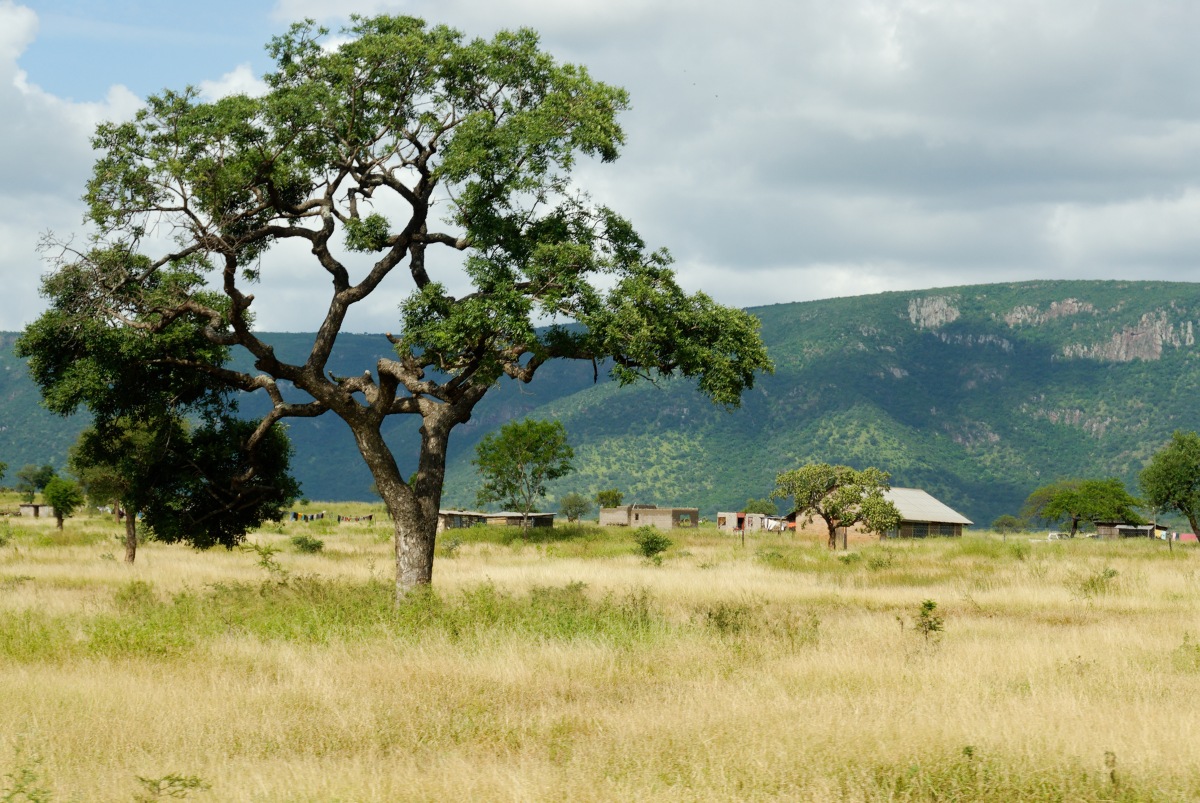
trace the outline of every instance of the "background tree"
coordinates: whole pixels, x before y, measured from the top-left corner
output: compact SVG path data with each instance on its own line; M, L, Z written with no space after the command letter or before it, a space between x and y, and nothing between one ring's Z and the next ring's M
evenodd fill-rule
M1136 509L1144 503L1129 493L1122 482L1117 478L1098 479L1064 480L1036 489L1027 499L1022 512L1028 518L1038 518L1051 524L1069 520L1071 524L1069 534L1072 538L1077 534L1080 522L1123 521L1133 524L1144 523Z
M7 464L3 462L0 462L0 481L2 481L4 476L7 469Z
M573 451L567 441L565 430L560 422L525 419L504 424L498 431L485 435L477 445L474 462L484 482L477 494L477 503L483 505L498 501L511 509L522 513L522 530L528 529L528 514L534 511L536 502L546 493L546 482L565 476L572 470Z
M56 520L57 528L62 531L65 517L71 517L84 501L84 495L78 484L62 477L54 476L46 485L43 492L44 500L53 507Z
M858 470L849 467L818 463L777 475L777 486L771 497L793 499L793 510L809 524L818 516L825 522L828 530L828 547L833 550L837 546L836 533L838 528L848 528L862 522L871 532L882 534L897 527L900 521L900 514L893 504L882 495L889 487L889 474L874 467Z
M1148 505L1159 511L1174 511L1186 517L1193 533L1200 533L1200 436L1195 432L1175 431L1172 436L1171 441L1154 455L1139 477L1139 485Z
M748 498L741 512L760 514L774 516L778 514L778 509L774 500L769 497L760 499Z
M265 393L273 405L249 440L251 452L279 419L332 412L346 422L395 522L397 596L430 581L449 436L502 376L526 382L550 359L611 360L613 376L621 383L674 374L697 378L699 389L721 405L735 406L758 372L771 369L754 317L678 287L665 251L649 251L630 223L579 192L570 179L579 156L615 160L624 137L615 117L628 106L627 94L543 53L533 31L519 30L465 43L459 32L409 17L356 18L335 44L322 44L326 32L309 23L294 26L269 44L276 63L261 97L234 96L207 103L192 89L150 97L132 122L100 125L93 142L100 154L85 196L96 235L89 249L54 253L55 271L46 282L53 338L30 350L35 377L42 358L67 370L94 346L78 333L95 320L118 332L134 331L149 341L147 370L192 372L231 389ZM311 349L303 361L287 362L254 332L250 286L259 277L265 253L280 242L299 245L329 284L329 299ZM398 336L388 336L397 353L352 376L331 376L326 366L351 309L377 292L403 298ZM416 447L403 469L381 433L386 417L397 414L420 417ZM184 351L155 344L179 330L200 335L209 350ZM231 370L214 351L236 347L247 351L254 370ZM177 245L149 256L146 231L170 230ZM439 276L428 258L438 248L457 253Z
M617 489L608 489L599 491L596 496L596 503L599 508L614 508L622 506L624 497L622 492Z
M1005 534L1020 532L1025 529L1025 522L1016 516L1009 514L1005 514L998 517L992 522L991 529L995 532Z
M163 542L183 541L201 549L216 544L231 547L242 540L247 532L267 519L278 519L299 493L299 487L289 472L291 446L281 429L274 428L251 455L244 448L255 425L232 419L208 421L198 428L174 416L164 416L150 422L120 418L85 429L72 448L68 462L90 497L110 502L125 511L125 562L134 563L137 554L137 517Z
M16 472L16 490L21 493L25 502L32 503L39 492L43 491L49 482L57 475L53 466L48 464L40 466L33 464L27 464Z
M587 515L592 510L593 506L591 500L581 494L574 492L566 493L560 500L559 505L559 510L570 522L574 522Z

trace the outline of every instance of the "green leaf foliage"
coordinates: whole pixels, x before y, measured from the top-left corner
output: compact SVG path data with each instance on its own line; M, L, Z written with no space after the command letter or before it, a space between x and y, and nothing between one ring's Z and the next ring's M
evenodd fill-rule
M1080 522L1118 521L1133 524L1145 523L1137 511L1143 503L1128 492L1120 479L1114 478L1098 479L1065 480L1036 489L1027 500L1023 512L1027 518L1038 518L1052 524L1064 521L1070 521L1070 535L1074 536L1078 530Z
M76 510L83 504L85 497L77 483L61 477L53 476L46 485L43 494L46 502L53 507L58 527L62 529L64 519L73 515Z
M836 546L836 530L862 523L872 532L883 533L899 526L900 514L894 505L883 496L883 492L889 489L889 474L874 467L858 470L848 467L821 463L808 465L777 475L773 497L793 499L793 512L811 522L816 518L822 519L828 527L830 549Z
M526 514L534 511L537 500L545 495L547 482L567 475L572 470L571 459L575 453L567 441L565 430L560 422L527 419L506 424L496 432L485 436L477 445L475 462L483 483L476 495L478 504L486 505L492 502L500 502L510 509Z
M1177 512L1186 518L1194 533L1200 533L1200 436L1194 431L1177 431L1173 433L1169 443L1155 453L1139 478L1140 487L1148 505L1156 510Z

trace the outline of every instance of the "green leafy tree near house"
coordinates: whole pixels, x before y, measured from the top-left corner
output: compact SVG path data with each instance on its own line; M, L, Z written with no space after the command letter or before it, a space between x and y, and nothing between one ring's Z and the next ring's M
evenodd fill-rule
M1144 523L1136 508L1142 507L1142 501L1131 495L1120 480L1116 477L1100 479L1077 479L1063 480L1037 489L1031 493L1022 509L1025 518L1037 518L1052 524L1070 520L1069 536L1074 537L1077 533L1081 522L1122 521L1133 524Z
M572 492L564 495L559 501L559 510L569 521L574 522L587 515L593 509L593 502L585 496L576 492Z
M882 534L897 527L901 516L894 505L882 495L890 487L888 473L873 467L857 470L850 467L817 463L779 474L773 498L793 498L793 511L810 523L816 518L822 519L828 528L828 547L835 550L837 528L848 528L862 522L871 532Z
M25 502L32 503L38 493L43 491L49 482L57 475L53 466L48 464L40 466L33 464L27 464L16 472L16 490L21 494Z
M1185 517L1194 533L1200 533L1200 435L1195 432L1176 431L1168 444L1154 454L1149 463L1140 474L1139 485L1147 504L1156 510L1177 512Z
M55 475L45 486L43 493L46 502L52 506L56 520L57 529L62 530L64 525L64 519L71 516L85 501L84 493L76 482Z
M332 413L345 421L394 521L397 598L430 581L449 436L503 376L527 383L549 359L609 360L619 383L671 375L694 377L701 392L723 406L736 406L759 372L772 369L754 316L680 289L665 251L648 249L628 220L590 200L571 179L578 158L616 159L625 138L616 116L629 105L626 92L593 79L583 67L555 62L529 29L468 41L457 31L409 17L356 17L333 43L312 23L297 24L268 47L275 64L259 97L237 95L206 103L193 88L150 97L132 121L99 125L93 142L99 155L85 197L96 234L86 251L59 250L46 290L62 317L58 345L69 352L87 342L77 335L89 319L137 336L154 358L145 369L186 373L236 390L266 394L272 405L247 443L251 453L276 421ZM254 331L252 286L271 263L262 257L280 243L311 256L310 268L328 284L328 302L306 301L322 320L306 357L293 363L284 359ZM344 377L327 370L338 337L354 306L376 295L402 299L394 358L377 360ZM407 461L399 461L382 433L392 414L419 417ZM178 331L197 334L209 350L175 351L160 342ZM235 348L248 352L253 370L230 369L214 351ZM172 232L175 245L148 255L150 228ZM442 272L433 257L450 253Z
M522 529L528 529L528 514L534 511L537 500L544 496L547 482L564 476L572 470L573 450L567 441L565 429L560 422L527 419L507 423L495 432L485 435L477 445L474 461L484 482L477 494L477 503L481 505L498 502L522 514Z
M773 516L778 514L778 509L774 500L769 497L760 499L748 498L741 512L761 514Z
M624 493L617 489L608 489L599 491L596 495L596 503L599 508L614 508L622 506L624 498Z

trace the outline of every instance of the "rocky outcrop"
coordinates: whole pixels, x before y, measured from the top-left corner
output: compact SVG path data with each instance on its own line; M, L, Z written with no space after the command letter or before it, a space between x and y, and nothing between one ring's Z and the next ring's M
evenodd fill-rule
M954 303L957 299L953 296L929 296L910 299L908 306L909 320L919 329L935 329L955 320L961 315Z
M993 334L957 334L937 333L938 338L947 344L963 345L968 347L977 346L992 346L1010 354L1013 350L1013 344L1008 340Z
M1137 325L1125 328L1115 334L1107 341L1091 344L1065 344L1061 353L1068 358L1084 358L1107 362L1155 361L1161 358L1165 345L1177 348L1194 345L1195 339L1192 321L1184 321L1177 327L1169 320L1166 311L1160 310L1144 314Z
M1104 437L1109 426L1115 422L1111 416L1097 415L1090 415L1082 409L1074 408L1067 408L1049 409L1032 405L1023 405L1021 411L1035 419L1042 419L1054 424L1080 429L1093 438L1100 439Z
M1060 302L1052 302L1047 310L1043 311L1036 306L1030 305L1018 306L1003 316L1003 320L1011 327L1015 328L1019 326L1038 326L1054 319L1086 313L1095 314L1096 310L1092 304L1072 298L1068 298Z

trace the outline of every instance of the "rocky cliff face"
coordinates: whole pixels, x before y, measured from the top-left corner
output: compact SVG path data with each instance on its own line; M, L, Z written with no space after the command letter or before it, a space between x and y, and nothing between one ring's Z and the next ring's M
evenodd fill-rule
M1177 326L1170 321L1166 311L1158 310L1144 314L1137 325L1123 328L1120 332L1114 333L1109 340L1091 344L1073 343L1065 344L1062 349L1063 356L1069 358L1084 358L1107 362L1131 362L1135 360L1155 361L1161 359L1165 345L1175 348L1190 347L1195 344L1193 321L1183 321Z
M928 296L909 300L908 308L909 320L919 329L934 329L954 321L960 317L960 311L955 305L956 298L952 296Z
M1012 328L1023 326L1036 326L1059 318L1082 314L1096 314L1096 309L1091 303L1070 298L1060 301L1051 302L1047 309L1043 311L1039 307L1032 305L1017 306L1003 316L1003 320Z

